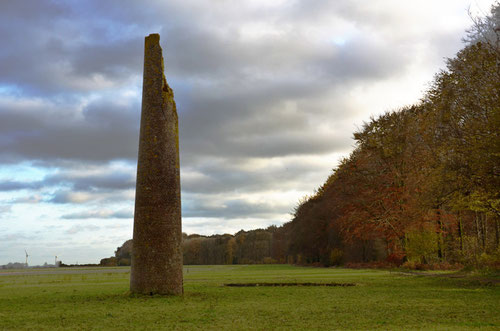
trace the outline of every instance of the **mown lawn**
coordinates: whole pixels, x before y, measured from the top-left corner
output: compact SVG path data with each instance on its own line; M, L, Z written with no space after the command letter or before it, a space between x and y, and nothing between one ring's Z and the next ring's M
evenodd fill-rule
M499 285L474 279L405 275L396 271L309 268L283 265L254 265L250 266L185 266L185 293L183 297L132 297L128 292L129 273L116 273L114 269L99 269L99 273L88 274L0 275L0 329L45 329L49 330L60 329L210 329L303 330L326 329L436 329L451 330L480 328L500 330L500 294ZM356 283L354 287L224 287L223 283L237 283L242 282L320 282Z

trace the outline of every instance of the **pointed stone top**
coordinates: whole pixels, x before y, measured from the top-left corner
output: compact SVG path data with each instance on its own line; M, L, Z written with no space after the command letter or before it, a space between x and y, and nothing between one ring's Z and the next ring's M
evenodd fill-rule
M153 33L146 37L145 40L146 45L152 45L159 44L160 36L158 33Z

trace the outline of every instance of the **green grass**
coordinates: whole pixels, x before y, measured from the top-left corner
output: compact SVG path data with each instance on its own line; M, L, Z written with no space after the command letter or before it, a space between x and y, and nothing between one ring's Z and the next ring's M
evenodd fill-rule
M31 274L24 276L0 275L0 329L44 329L48 330L61 329L202 329L310 330L319 329L438 329L449 330L481 328L498 330L500 326L500 286L469 278L453 279L445 277L416 276L380 270L362 270L309 268L281 265L255 265L251 266L185 266L185 293L183 297L132 297L128 292L129 273L115 273L108 269L100 269L100 273L39 275ZM355 287L223 287L222 284L238 282L328 282L357 283Z

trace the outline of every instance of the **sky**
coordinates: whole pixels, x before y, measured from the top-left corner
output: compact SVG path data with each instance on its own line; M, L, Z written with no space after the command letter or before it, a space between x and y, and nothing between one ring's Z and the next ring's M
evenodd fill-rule
M26 248L30 265L52 263L56 256L65 263L98 263L100 259L113 255L115 249L132 236L139 126L141 106L144 36L160 32L167 80L174 91L179 115L183 232L210 235L262 228L290 221L297 201L321 185L343 157L347 157L354 147L353 132L373 116L418 102L438 71L446 67L445 61L463 47L461 39L472 22L467 10L484 17L495 0L334 0L330 1L300 0L291 1L249 0L107 1L20 0L0 2L0 196L0 264L24 261Z

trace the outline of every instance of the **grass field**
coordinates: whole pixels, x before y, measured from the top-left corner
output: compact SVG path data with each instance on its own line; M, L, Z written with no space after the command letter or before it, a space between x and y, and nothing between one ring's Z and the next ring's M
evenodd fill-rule
M129 273L110 268L92 269L94 273L82 273L77 269L60 269L54 274L39 274L32 272L26 275L0 273L0 329L45 329L49 330L60 329L210 329L303 330L326 329L438 329L449 330L483 328L500 330L500 290L498 284L475 279L406 275L395 271L311 268L282 265L253 265L249 266L185 266L185 293L183 297L133 297L128 293ZM223 283L242 283L247 282L257 283L278 282L356 283L352 287L224 287Z

